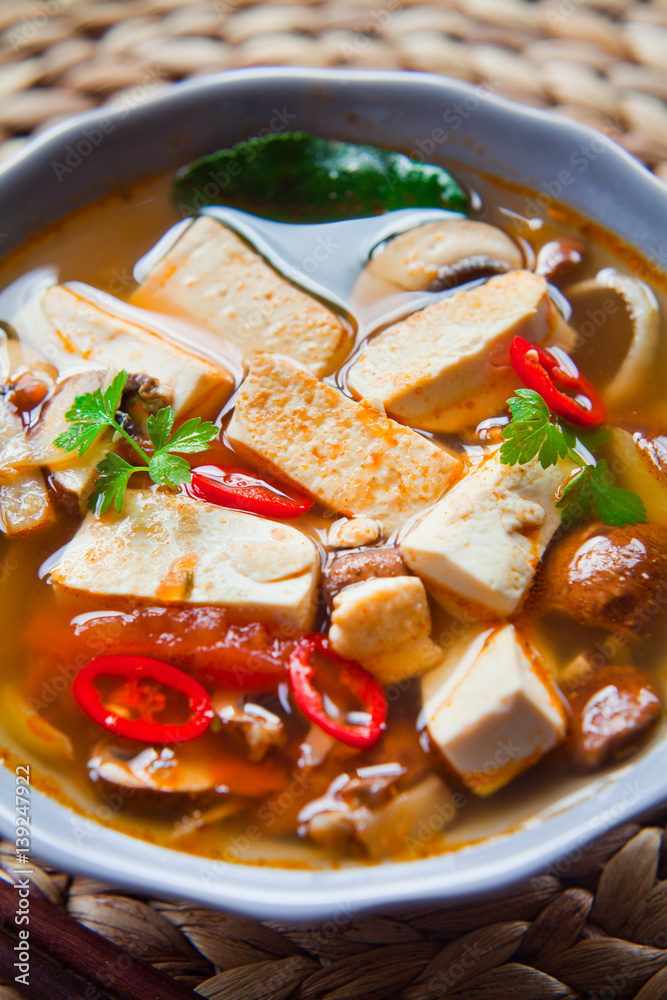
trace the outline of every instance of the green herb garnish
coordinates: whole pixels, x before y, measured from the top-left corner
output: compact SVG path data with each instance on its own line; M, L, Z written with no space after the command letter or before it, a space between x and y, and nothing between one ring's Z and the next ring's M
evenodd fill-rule
M251 139L201 158L180 171L174 183L174 200L185 216L211 204L227 205L274 220L307 223L327 222L370 216L404 208L431 207L466 213L468 205L467 197L456 181L442 167L418 162L401 153L369 145L360 145L325 139L303 132L286 132Z
M120 513L129 479L137 471L147 472L155 483L175 489L181 484L191 482L192 477L189 465L178 453L192 453L204 450L219 433L219 428L210 422L202 422L200 416L188 420L172 434L174 413L171 407L165 407L147 418L147 430L154 449L154 455L150 458L116 418L128 376L127 372L121 371L103 393L101 388L78 397L65 416L71 426L54 440L54 444L63 450L76 451L82 457L103 430L110 427L130 444L141 460L142 464L132 465L116 454L110 453L96 466L99 476L88 502L88 508L99 514L105 512L114 501L115 509Z
M521 388L508 403L512 417L509 424L503 430L503 441L499 455L501 463L509 465L524 464L536 458L545 469L569 456L580 468L563 486L556 505L561 511L562 520L576 524L593 510L604 523L616 526L645 522L647 518L645 507L639 496L633 492L614 485L614 477L605 459L595 459L591 463L581 451L580 445L589 453L604 444L610 435L608 429L581 430L562 418L553 416L543 398L534 389Z

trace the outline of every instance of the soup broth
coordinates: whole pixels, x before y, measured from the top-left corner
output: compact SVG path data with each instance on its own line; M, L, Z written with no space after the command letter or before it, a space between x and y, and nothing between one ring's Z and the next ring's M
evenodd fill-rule
M300 711L284 673L262 690L233 691L208 683L216 719L201 737L181 743L141 743L111 736L83 712L72 695L72 682L90 660L117 650L187 666L231 629L244 647L287 658L300 633L329 630L331 602L319 601L317 616L307 630L262 622L254 634L252 616L218 608L208 618L196 617L206 603L56 594L50 576L83 521L77 504L59 494L52 524L29 536L0 538L0 677L0 741L6 759L31 764L39 785L74 809L82 824L91 819L165 846L222 860L320 868L424 857L507 832L586 797L664 736L664 710L593 769L575 763L570 736L558 740L530 767L521 766L491 794L457 770L454 750L445 756L424 713L421 677L399 676L383 684L388 715L376 744L361 750L334 738ZM168 195L172 177L158 176L78 210L0 263L0 318L9 325L37 292L56 283L72 282L95 302L95 289L125 303L124 319L151 327L132 272L133 265L180 219ZM547 548L545 562L516 608L507 614L477 615L468 601L438 601L429 589L430 636L443 657L463 654L478 633L484 635L508 621L542 659L542 671L572 697L563 717L571 727L577 690L608 665L638 670L664 705L666 656L660 604L637 640L625 620L580 620L552 598L551 553L567 542L568 530L558 530ZM631 276L642 263L589 225L559 212L528 219L530 196L472 174L462 178L475 193L471 219L499 227L516 243L530 271L547 243L580 244L582 259L552 277L553 299L579 340L569 352L582 373L601 391L615 379L634 331L621 295L604 287L567 296L607 268ZM667 427L663 378L666 356L664 292L653 284L663 325L649 368L632 394L607 406L606 424L655 441ZM358 278L344 318L347 352L323 378L352 398L348 374L364 345L392 324L367 320L381 315L381 302L403 290L367 270ZM401 545L432 503L406 523L345 549L331 544L332 525L343 517L319 502L295 519L274 518L283 528L296 528L311 539L326 574L342 554ZM496 450L509 413L502 404L492 417L455 430L419 428L420 437L462 462L462 480ZM623 461L614 482L641 495L652 522L667 530L667 471L645 474ZM221 365L228 355L199 324L180 317L154 320L153 329L190 341L198 355ZM236 451L227 433L235 396L218 417L222 432L204 454L189 455L191 466L249 466L247 451ZM369 707L331 678L323 682L331 716L342 711L362 726ZM513 763L512 741L499 733L488 769L492 781ZM489 277L485 275L451 288L451 299ZM237 388L242 377L240 362L227 360ZM156 491L148 479L134 478L130 488ZM571 666L584 653L590 658L582 673ZM53 378L53 357L39 368ZM399 578L420 579L404 567ZM234 716L237 729L230 735L228 720ZM173 701L174 719L184 708Z

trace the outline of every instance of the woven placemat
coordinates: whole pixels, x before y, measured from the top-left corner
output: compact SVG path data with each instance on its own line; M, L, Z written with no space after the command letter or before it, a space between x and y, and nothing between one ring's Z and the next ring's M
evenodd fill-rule
M261 65L343 66L416 70L441 73L487 86L495 92L538 107L548 107L606 131L667 181L667 0L538 0L327 0L313 3L246 0L0 0L0 159L18 148L30 134L70 115L104 103L128 100L134 103L172 81L220 69Z
M664 1000L667 996L667 856L663 848L663 815L646 825L626 824L499 901L455 909L361 918L342 912L319 927L298 927L234 917L193 905L135 899L116 887L33 864L32 894L47 907L34 935L31 986L17 986L11 973L16 941L11 919L0 920L0 1000L123 997L169 1000L198 994L223 1000L433 1000L446 996L492 1000ZM595 0L437 0L328 0L322 3L155 0L0 0L0 160L50 124L103 103L136 102L174 81L219 69L259 65L344 66L431 71L471 81L533 106L550 108L606 131L667 181L667 1ZM14 846L0 844L0 865L9 873L14 869ZM103 953L82 928L89 928L120 947ZM150 968L158 969L163 978L150 979Z
M32 863L30 989L0 986L0 1000L69 1000L113 996L128 1000L195 1000L197 994L218 1000L432 1000L453 996L460 1000L661 1000L667 996L667 859L663 814L648 825L627 824L558 862L558 873L539 875L501 899L447 910L437 909L387 916L358 917L343 911L317 928L258 921L213 911L194 904L138 899L91 878L75 877ZM0 921L16 907L16 893L0 880ZM16 869L15 846L0 842L0 868L9 873ZM11 939L0 929L0 970L17 957L1 944ZM46 953L61 959L60 969L34 949L38 943ZM153 968L163 975L163 987L150 980ZM73 991L56 992L60 975ZM86 973L87 981L74 978L72 969ZM86 927L105 939L91 937Z

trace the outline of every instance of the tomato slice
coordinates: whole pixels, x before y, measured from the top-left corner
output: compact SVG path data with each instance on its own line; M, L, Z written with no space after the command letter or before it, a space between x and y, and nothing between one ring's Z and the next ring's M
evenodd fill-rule
M67 677L92 657L115 654L142 656L158 659L182 669L205 685L250 693L276 690L280 682L287 679L287 664L294 642L270 634L262 624L235 625L229 624L229 613L223 608L205 607L165 607L139 608L129 612L112 611L86 612L70 621L65 609L57 607L42 611L32 618L26 631L26 641L33 654L30 671L25 679L26 693L48 701L53 664L66 665Z
M75 678L72 689L76 702L89 718L103 728L119 736L142 742L164 744L179 743L194 739L208 728L214 715L208 693L196 679L167 663L146 657L121 655L99 657L88 662ZM171 701L187 702L187 721L173 723L160 720L157 716L169 710ZM104 695L100 684L105 680L122 681L108 686Z
M312 507L313 502L310 498L296 492L286 493L282 486L237 467L221 465L208 465L195 468L192 472L192 482L184 488L189 495L216 505L249 512L271 518L295 518Z

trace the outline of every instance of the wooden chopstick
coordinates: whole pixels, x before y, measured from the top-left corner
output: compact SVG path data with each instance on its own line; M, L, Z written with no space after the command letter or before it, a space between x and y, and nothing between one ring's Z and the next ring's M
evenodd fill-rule
M14 988L31 1000L81 1000L85 995L86 983L60 968L32 947L29 964L30 971L26 981L16 983L16 977L22 973L16 968L17 954L15 950L18 940L0 928L0 972L8 984L13 984Z
M47 900L35 885L30 885L30 942L48 952L69 967L100 985L102 991L111 992L120 1000L201 1000L200 995L181 985L147 963L130 955L116 945L85 927ZM12 885L0 878L0 917L4 917L11 930L16 912L17 895ZM80 986L77 994L34 994L36 1000L73 1000L81 1000L85 986Z

